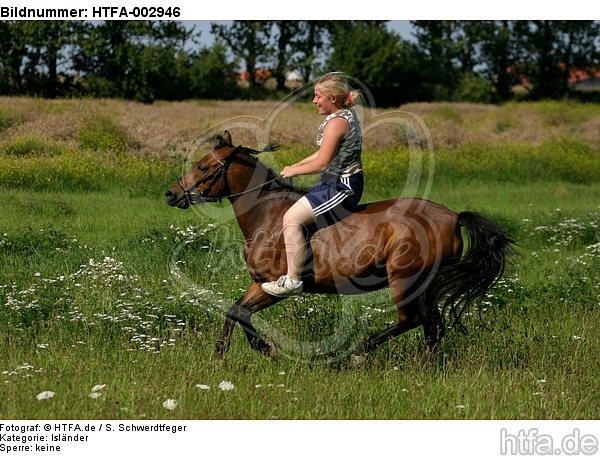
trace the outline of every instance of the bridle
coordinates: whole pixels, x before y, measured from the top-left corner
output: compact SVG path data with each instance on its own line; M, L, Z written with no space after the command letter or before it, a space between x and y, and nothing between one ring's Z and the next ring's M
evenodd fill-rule
M190 205L205 202L221 202L224 197L221 196L224 184L226 181L226 173L230 163L229 157L224 163L218 159L214 153L215 149L212 149L210 153L213 157L221 166L215 170L206 178L211 180L204 190L200 190L194 194L191 192L198 188L199 182L187 188L185 186L183 182L183 176L178 179L177 183L183 191L183 198L185 198ZM205 193L209 193L213 186L220 178L221 184L218 197L208 196Z
M256 186L235 194L223 195L224 188L227 184L226 174L231 162L232 157L236 156L243 148L239 146L223 161L219 160L214 153L216 149L212 149L210 153L220 166L207 176L203 181L210 179L208 185L202 190L192 193L193 191L198 189L200 182L192 185L186 188L183 182L183 176L176 181L183 192L183 196L179 199L185 199L191 205L201 203L222 202L223 198L231 199L260 189L267 185L279 180L279 176L274 178ZM214 184L220 180L220 186L217 196L211 196L207 195L211 190Z

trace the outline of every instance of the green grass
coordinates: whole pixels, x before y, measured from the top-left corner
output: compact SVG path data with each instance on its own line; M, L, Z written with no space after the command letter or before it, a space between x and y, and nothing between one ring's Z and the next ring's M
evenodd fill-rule
M421 332L417 330L396 339L372 354L366 365L357 370L344 363L309 365L310 354L272 361L251 350L240 330L236 331L231 351L222 363L210 357L226 308L249 282L238 255L220 256L229 243L240 245L234 225L219 229L187 212L167 208L159 197L119 198L114 194L33 193L26 196L6 191L1 196L21 208L3 219L4 240L2 294L2 366L5 394L1 414L7 418L259 418L313 418L514 419L593 419L598 401L596 389L589 387L597 374L594 362L599 348L592 328L598 327L598 252L583 265L587 246L599 241L592 232L598 217L580 215L583 226L566 246L555 243L572 235L551 203L543 207L537 221L522 222L532 214L528 205L509 209L505 218L524 246L518 265L508 276L519 280L500 289L483 315L484 327L475 316L468 324L468 336L454 331L447 335L437 359L424 369L420 366ZM349 314L358 320L367 317L369 333L383 328L393 317L387 291L365 297L349 298L313 297L299 298L259 314L265 331L276 327L298 344L327 339ZM481 208L489 187L471 185L462 189L462 194L478 193ZM592 187L592 196L578 200L580 207L593 206L599 187ZM35 396L46 389L57 392L52 400L37 402ZM166 410L161 404L172 397L180 404L175 411ZM223 380L232 381L236 389L222 392L217 386ZM106 383L98 399L89 398L92 387ZM185 281L169 273L174 262L185 275ZM513 188L495 183L495 192L514 194ZM489 197L489 205L497 214L506 213ZM549 226L548 231L535 231L533 226ZM196 384L210 385L212 390L200 390ZM48 216L38 209L47 205ZM450 199L460 199L460 189Z
M231 349L222 362L211 357L223 324L225 312L250 282L242 257L242 238L228 203L183 211L167 207L163 195L180 170L177 162L149 159L90 143L53 154L0 154L2 165L12 164L11 173L0 171L0 363L0 417L10 419L595 419L600 402L597 365L600 292L600 191L597 149L580 142L558 141L554 144L473 147L437 152L431 182L428 156L415 165L403 150L365 151L367 182L366 201L390 197L410 190L458 210L477 210L501 223L518 239L520 256L503 281L466 317L467 334L451 329L433 360L422 366L422 330L410 331L375 350L361 367L353 367L344 356L364 328L369 335L386 327L395 317L388 290L358 297L302 296L256 314L256 328L280 345L282 356L275 361L252 351L239 327L234 333ZM271 159L286 163L306 152L301 148L283 150ZM422 166L421 181L406 183L406 176L415 174L416 166ZM56 392L50 400L35 399L43 390ZM162 403L175 398L178 407L169 411ZM220 390L223 380L235 385L231 390Z

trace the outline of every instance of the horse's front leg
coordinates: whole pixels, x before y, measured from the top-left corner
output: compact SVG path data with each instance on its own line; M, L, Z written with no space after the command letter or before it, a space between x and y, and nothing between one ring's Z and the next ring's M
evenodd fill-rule
M228 350L230 345L230 341L231 335L235 326L237 322L231 315L233 307L237 305L237 302L230 309L226 317L224 326L221 335L218 340L216 344L214 353L217 358L222 358Z
M236 324L239 323L243 330L252 348L266 354L272 354L274 349L257 333L250 320L253 313L270 306L282 300L269 295L263 291L259 283L254 282L237 302L231 306L227 314L223 330L215 348L215 356L222 357L227 351L230 344L231 335Z

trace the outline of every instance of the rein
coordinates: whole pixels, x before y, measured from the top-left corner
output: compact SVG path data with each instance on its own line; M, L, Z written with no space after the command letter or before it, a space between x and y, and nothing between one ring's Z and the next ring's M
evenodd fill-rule
M262 188L263 187L279 180L279 177L275 177L274 179L271 179L263 183L239 193L233 194L224 197L229 199L235 197L241 196L245 194L247 194Z

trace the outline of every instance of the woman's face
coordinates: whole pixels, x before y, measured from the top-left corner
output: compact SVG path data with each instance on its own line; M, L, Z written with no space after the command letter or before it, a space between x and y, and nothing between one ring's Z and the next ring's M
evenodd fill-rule
M335 96L331 98L325 95L321 90L320 86L316 84L314 91L314 95L313 102L317 107L318 113L326 116L335 112L340 108L335 106L336 97Z

